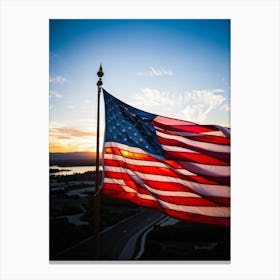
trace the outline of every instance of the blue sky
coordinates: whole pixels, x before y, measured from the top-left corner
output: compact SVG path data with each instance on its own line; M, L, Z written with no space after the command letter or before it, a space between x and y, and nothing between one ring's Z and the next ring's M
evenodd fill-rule
M230 127L230 20L223 20L50 20L49 74L50 106L50 151L82 151L95 150L95 141L97 77L96 73L101 62L104 70L103 87L110 93L125 102L140 109L157 114L195 122L203 124L218 124ZM101 116L102 124L104 113L102 105Z

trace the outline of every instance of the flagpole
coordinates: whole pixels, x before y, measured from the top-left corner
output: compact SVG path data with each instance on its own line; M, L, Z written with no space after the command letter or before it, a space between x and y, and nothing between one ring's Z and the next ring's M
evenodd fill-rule
M97 103L97 122L96 143L96 174L95 181L94 200L94 259L98 259L99 257L99 140L100 112L100 97L102 86L103 85L102 78L104 74L103 72L102 65L101 64L96 76L100 77L97 83L98 90Z

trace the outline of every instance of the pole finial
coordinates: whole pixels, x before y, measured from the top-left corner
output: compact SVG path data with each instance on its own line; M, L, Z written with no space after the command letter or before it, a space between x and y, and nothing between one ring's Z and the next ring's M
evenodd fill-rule
M102 67L102 65L101 63L98 71L97 74L99 78L102 78L104 74Z

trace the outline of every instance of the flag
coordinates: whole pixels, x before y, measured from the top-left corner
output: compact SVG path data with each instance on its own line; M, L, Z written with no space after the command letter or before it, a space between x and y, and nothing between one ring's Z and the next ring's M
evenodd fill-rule
M103 89L105 108L106 125L103 158L104 179L101 193L115 198L128 200L142 206L154 208L169 216L185 221L214 224L228 227L230 223L230 130L221 126L209 125L201 125L191 122L160 116L137 109L115 98Z

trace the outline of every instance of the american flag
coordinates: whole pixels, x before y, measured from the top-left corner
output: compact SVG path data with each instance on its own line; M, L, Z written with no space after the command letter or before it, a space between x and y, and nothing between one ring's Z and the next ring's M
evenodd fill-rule
M194 222L206 223L224 226L229 226L230 222L230 132L228 128L212 125L199 125L195 123L160 116L137 109L115 98L103 89L105 103L106 123L103 159L104 178L101 193L120 199L125 199L145 207L151 207L177 219Z

